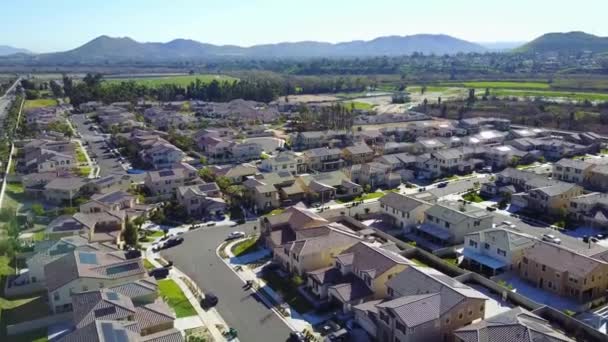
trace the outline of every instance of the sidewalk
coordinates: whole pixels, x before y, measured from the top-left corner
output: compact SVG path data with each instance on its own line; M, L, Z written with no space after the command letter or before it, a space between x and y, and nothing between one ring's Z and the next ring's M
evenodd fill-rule
M189 277L177 269L178 268L173 267L170 273L169 278L175 281L188 299L197 313L200 323L198 326L204 325L209 331L215 342L228 341L223 336L217 326L220 325L228 328L228 325L219 314L216 309L211 309L207 311L202 309L196 295L194 294L182 279L183 278L189 279L192 284L196 286L194 282L188 278ZM183 330L180 328L188 329L197 327L193 325L197 322L196 316L182 318L175 321L176 328ZM163 267L160 263L153 258L147 258L155 267ZM238 339L234 339L231 341L238 341ZM202 294L199 288L198 292Z
M277 303L284 303L280 295L275 292L261 279L256 275L267 263L254 269L242 265L246 262L250 263L256 260L259 260L269 255L270 251L264 250L246 255L242 257L235 257L231 250L232 246L241 241L250 237L245 238L234 240L224 246L224 251L229 258L224 259L219 256L219 249L221 246L217 248L218 256L243 282L252 281L254 285L250 290L254 293L260 292L259 288L265 290L258 296L287 326L294 331L302 331L306 330L313 332L312 326L327 320L329 317L319 316L313 313L309 313L301 314L287 307L287 317L280 313ZM275 303L271 303L270 296Z
M11 146L9 154L9 158L6 166L5 173L0 190L0 208L2 208L2 204L4 199L6 189L7 177L11 168L11 164L13 163L13 155L15 152L15 146L13 142L11 142ZM18 126L21 116L22 113L25 100L22 100L20 107L19 114L18 112L17 122L16 126ZM15 127L16 131L17 127Z

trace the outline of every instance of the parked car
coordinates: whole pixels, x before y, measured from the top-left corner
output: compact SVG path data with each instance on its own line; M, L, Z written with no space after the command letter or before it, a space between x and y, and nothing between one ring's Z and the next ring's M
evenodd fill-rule
M166 278L168 276L169 272L170 269L165 267L159 267L161 268L156 268L148 272L148 275L155 278L157 280Z
M438 184L437 183L437 188L443 188L447 187L448 183L449 182L443 182Z
M184 239L182 238L184 237L174 237L166 241L163 248L170 248L178 245L182 243Z
M245 237L245 233L241 231L234 231L229 234L226 240L231 240Z
M307 341L306 338L306 337L303 333L299 331L295 332L292 331L289 336L288 340L286 341L291 342L303 342Z
M561 244L561 239L558 238L551 234L543 234L542 239L544 241L556 244Z
M125 252L125 258L128 259L132 259L141 257L142 254L140 250L132 249L131 249Z
M205 293L204 298L201 302L201 307L205 308L203 309L208 309L213 307L217 305L219 301L218 297L209 291L208 293Z

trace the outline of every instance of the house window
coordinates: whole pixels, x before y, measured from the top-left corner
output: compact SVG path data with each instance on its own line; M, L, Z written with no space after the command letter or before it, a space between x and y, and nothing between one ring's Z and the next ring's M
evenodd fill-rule
M541 269L542 269L543 272L546 271L546 265L542 265Z
M387 325L389 320L389 319L387 315L383 312L381 310L380 315L380 319L386 323Z
M489 249L490 248L490 244L488 243L484 243L484 247L485 249Z
M461 320L462 320L463 316L463 313L459 313L458 319Z
M469 240L469 245L475 248L477 248L477 242L473 240Z
M403 334L407 333L405 331L405 326L399 322L396 322L396 330L400 331Z
M483 312L484 311L484 307L483 303L480 307L480 312Z
M56 291L53 296L54 300L56 301L60 300L60 295L58 291Z
M523 263L526 264L528 264L528 260L525 256L523 259Z
M506 251L503 250L498 248L497 250L497 254L500 255L507 257L506 256Z

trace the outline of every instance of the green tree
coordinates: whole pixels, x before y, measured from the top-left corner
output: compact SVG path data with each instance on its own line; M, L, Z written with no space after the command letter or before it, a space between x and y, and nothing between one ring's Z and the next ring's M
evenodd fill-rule
M43 216L45 213L44 207L39 203L33 203L31 207L33 213L37 216Z
M124 241L127 246L136 247L138 243L138 227L130 220L128 216L125 219L125 229L123 235Z

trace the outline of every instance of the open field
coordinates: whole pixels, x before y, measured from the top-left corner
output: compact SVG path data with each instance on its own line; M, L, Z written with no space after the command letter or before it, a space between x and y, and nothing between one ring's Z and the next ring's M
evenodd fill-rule
M533 91L527 90L505 89L493 89L490 94L497 96L505 96L528 97L560 98L569 100L580 101L588 100L591 101L608 101L608 93L579 92L557 91ZM476 94L480 94L484 93L479 89Z
M24 109L38 108L43 107L55 106L58 104L56 99L37 99L35 100L26 100L24 105Z
M453 82L442 83L441 85L447 87L454 87L478 88L503 89L525 89L546 90L550 89L550 84L541 82L523 82L501 81L480 81L478 82L461 82L457 83Z
M106 79L104 82L109 83L118 83L126 81L135 81L136 83L151 87L156 87L165 84L173 84L181 86L186 86L198 79L204 83L208 83L214 80L223 81L232 81L237 79L231 76L221 75L202 74L200 75L182 75L141 77L133 76L135 77L115 78Z

